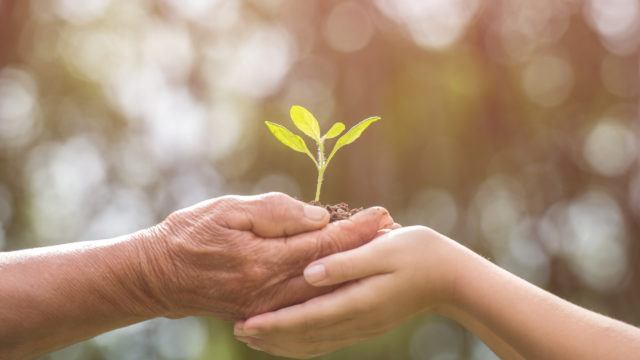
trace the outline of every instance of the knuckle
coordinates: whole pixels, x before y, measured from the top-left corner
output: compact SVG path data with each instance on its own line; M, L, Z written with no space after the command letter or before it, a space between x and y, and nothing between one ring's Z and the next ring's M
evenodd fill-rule
M247 205L248 211L253 212L267 212L276 215L287 213L287 209L285 205L291 198L287 195L282 193L276 192L273 192L261 195L253 197L248 201Z
M371 208L377 212L379 216L384 217L390 217L390 213L389 212L386 208L379 206L375 206Z
M339 242L335 234L329 233L317 238L316 243L316 249L317 247L315 259L317 259L330 254L333 254L339 251L339 247L337 245Z
M251 265L247 266L243 269L242 274L242 279L248 284L255 285L253 286L263 284L267 276L268 272L264 267L256 264Z
M228 195L203 201L188 207L177 210L168 215L166 219L167 223L178 223L194 219L214 213L215 214L224 214L237 209L239 204L243 201L241 196Z
M226 209L232 209L234 208L243 201L243 197L236 195L226 195L220 197L209 199L196 204L187 209L199 210L209 212L213 210Z
M172 214L171 216L186 218L193 222L204 218L214 219L221 218L225 218L236 213L240 209L239 204L242 202L241 197L230 195L207 200L201 202L192 206L178 211Z
M292 199L289 195L279 192L270 192L260 196L263 201L265 200L269 202L281 202L288 201Z
M408 230L405 231L407 231L418 234L431 235L435 234L435 231L425 226L419 225L413 225L415 226L411 226L404 228Z
M358 230L354 223L350 220L343 220L330 231L322 232L318 239L318 250L320 255L324 256L337 253L343 251L348 250L356 246L355 244L360 242L361 237L358 233Z
M242 274L242 278L249 284L250 284L257 280L261 278L260 272L257 268L256 266L248 266L243 269Z
M397 240L403 241L410 244L419 245L431 243L432 241L440 236L437 232L427 227L423 226L409 226L411 227L404 228L399 231L401 231L400 236L397 237ZM393 244L387 244L390 246Z
M339 280L350 277L353 272L354 266L352 262L342 256L338 255L335 260L326 264L328 277L334 280Z
M214 209L220 211L224 213L230 211L236 210L239 206L244 200L238 196L231 195L227 196L224 196L216 199L210 202L209 207L210 209Z
M371 208L373 212L375 212L376 215L379 220L379 225L382 227L391 226L394 222L389 212L386 208L378 206L376 206Z

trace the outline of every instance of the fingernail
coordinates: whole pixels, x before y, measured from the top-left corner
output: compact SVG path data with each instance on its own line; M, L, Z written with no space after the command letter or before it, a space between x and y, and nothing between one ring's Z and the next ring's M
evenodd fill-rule
M234 335L237 336L252 336L257 334L258 333L257 329L253 328L246 329L243 327L234 327Z
M247 342L247 346L257 351L262 351L262 349L258 346L254 344L248 343Z
M247 329L243 329L243 336L253 336L258 334L258 333L257 329L253 328L254 329L251 328Z
M254 341L260 340L259 338L250 336L237 336L236 334L236 339L244 343L248 343Z
M317 283L321 281L326 278L326 273L325 266L321 264L316 264L309 267L304 270L304 276L307 282L312 283L312 284Z
M380 215L378 226L380 230L388 227L392 225L394 222L388 211L384 208L380 207L375 207L376 210L379 211Z
M304 213L306 217L313 221L320 221L324 219L324 218L328 216L328 213L324 208L316 206L309 205L305 205L304 208Z

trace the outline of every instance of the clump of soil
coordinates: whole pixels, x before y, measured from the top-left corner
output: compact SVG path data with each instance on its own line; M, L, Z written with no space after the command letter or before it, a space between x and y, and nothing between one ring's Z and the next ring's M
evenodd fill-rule
M309 204L324 207L330 214L330 222L333 222L347 219L353 215L364 209L362 207L350 209L349 205L343 202L333 205L326 205L312 200Z

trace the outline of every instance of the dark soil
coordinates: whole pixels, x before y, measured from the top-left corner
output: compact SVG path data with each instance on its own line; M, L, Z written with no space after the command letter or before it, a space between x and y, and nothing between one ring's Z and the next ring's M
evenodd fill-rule
M333 205L326 205L315 201L311 201L310 204L312 205L324 207L329 212L331 216L330 218L330 222L333 222L347 219L353 215L364 209L362 207L350 209L349 205L343 202Z

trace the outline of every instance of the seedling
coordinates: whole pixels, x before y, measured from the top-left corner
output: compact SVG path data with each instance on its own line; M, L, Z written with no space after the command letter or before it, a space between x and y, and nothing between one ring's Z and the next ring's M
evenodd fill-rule
M325 134L321 135L319 124L314 115L302 106L295 105L290 108L290 116L295 126L306 135L315 141L317 148L317 157L314 157L308 148L303 138L293 133L283 126L278 124L267 121L265 123L272 134L282 143L295 151L306 154L312 160L316 167L318 172L315 201L319 201L322 186L326 169L338 150L347 145L352 143L359 138L366 128L381 118L377 116L370 117L356 124L337 140L333 148L328 157L325 156L325 140L332 139L338 137L345 129L345 125L340 122L334 123Z

